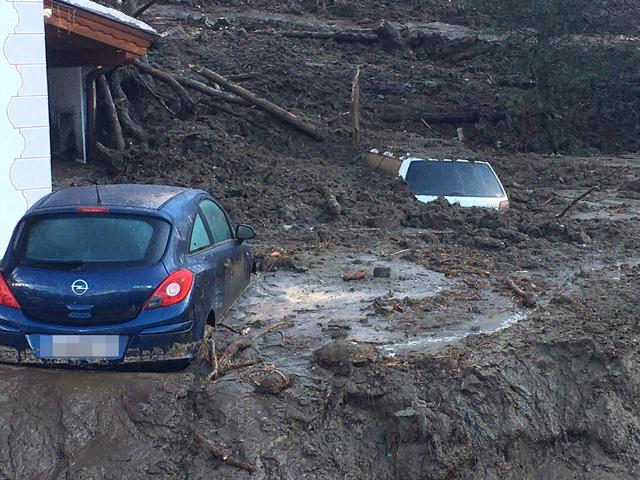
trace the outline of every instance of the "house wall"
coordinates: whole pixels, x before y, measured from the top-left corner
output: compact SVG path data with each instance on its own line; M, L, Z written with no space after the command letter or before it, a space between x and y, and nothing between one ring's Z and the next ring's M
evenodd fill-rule
M14 226L26 209L51 190L51 177L45 45L43 8L42 1L22 0L0 0L0 137L1 141L0 158L0 257L4 253Z

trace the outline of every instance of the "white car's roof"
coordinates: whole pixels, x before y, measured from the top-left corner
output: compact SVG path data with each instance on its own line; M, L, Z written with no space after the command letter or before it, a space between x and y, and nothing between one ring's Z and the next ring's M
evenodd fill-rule
M464 159L441 159L427 158L411 157L407 157L404 161L421 161L444 162L460 162L473 163L484 164L489 165L489 163L485 161L480 161Z

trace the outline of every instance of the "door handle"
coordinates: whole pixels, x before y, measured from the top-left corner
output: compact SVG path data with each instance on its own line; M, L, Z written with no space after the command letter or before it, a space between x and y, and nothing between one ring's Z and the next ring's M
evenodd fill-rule
M224 268L227 269L231 267L232 263L230 258L226 258L224 262Z

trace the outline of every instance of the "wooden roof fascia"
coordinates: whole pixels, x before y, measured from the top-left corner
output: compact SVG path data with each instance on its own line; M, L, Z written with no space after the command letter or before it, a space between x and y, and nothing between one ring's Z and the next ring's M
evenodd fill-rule
M153 33L143 31L122 23L85 10L50 0L44 0L44 7L51 9L51 14L45 17L46 24L90 38L115 48L125 50L138 56L143 55L156 37Z

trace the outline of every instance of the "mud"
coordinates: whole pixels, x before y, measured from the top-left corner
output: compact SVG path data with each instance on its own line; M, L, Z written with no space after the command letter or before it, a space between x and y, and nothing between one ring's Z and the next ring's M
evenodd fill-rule
M388 125L378 119L388 107L426 106L431 110L485 109L501 105L509 88L494 83L495 65L481 54L453 61L452 55L474 52L477 44L444 41L409 51L388 51L380 46L256 34L255 30L373 28L383 18L402 24L440 22L476 31L479 23L451 2L231 1L163 3L144 17L164 35L149 55L151 61L173 71L183 71L187 63L201 63L226 74L259 73L245 85L288 109L331 126L331 142L315 143L253 111L263 130L201 104L195 120L174 120L134 84L123 86L132 100L132 115L149 132L149 144L131 146L119 175L111 176L99 165L54 164L56 185L113 182L169 183L204 188L216 195L238 220L254 224L260 234L254 245L261 267L249 290L213 334L218 355L241 333L251 334L285 319L293 326L261 336L233 359L234 368L202 387L210 368L207 350L186 370L174 373L106 372L0 367L0 478L321 479L345 478L416 479L638 479L640 411L637 400L640 388L638 293L640 233L638 184L640 159L636 154L584 158L516 153L520 140L505 124L465 126L465 143L458 142L455 126ZM371 171L358 155L370 148L447 157L489 159L508 190L512 208L501 213L440 204L418 205L400 181ZM363 148L352 149L347 112L353 73L362 64ZM538 296L537 307L525 310L505 285L507 277ZM571 200L596 184L602 187L559 219L555 217ZM331 188L342 208L339 216L333 215L322 194L324 187ZM366 271L364 280L344 282L344 273ZM390 268L389 278L374 278L375 267ZM222 450L239 462L223 461ZM175 100L158 85L168 104Z

